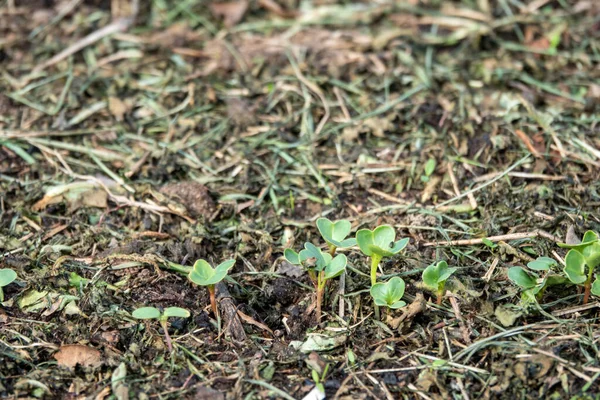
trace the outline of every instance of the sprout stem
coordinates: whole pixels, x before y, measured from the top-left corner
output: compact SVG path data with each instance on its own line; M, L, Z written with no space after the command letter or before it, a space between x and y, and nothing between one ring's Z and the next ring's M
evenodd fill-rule
M172 352L172 343L171 338L168 332L167 320L166 319L161 317L159 321L164 331L165 339L169 352Z
M371 257L371 286L374 286L376 283L377 273L377 269L382 257L380 255L374 254ZM374 307L375 317L378 321L380 319L380 315L379 308L374 302Z
M589 272L588 271L588 276L584 286L585 290L584 294L583 303L584 305L587 304L589 299L591 286L591 282L593 277L593 273L594 269L588 266Z
M218 313L216 301L215 292L215 286L213 285L209 285L207 286L210 298L211 308L215 318L218 318Z

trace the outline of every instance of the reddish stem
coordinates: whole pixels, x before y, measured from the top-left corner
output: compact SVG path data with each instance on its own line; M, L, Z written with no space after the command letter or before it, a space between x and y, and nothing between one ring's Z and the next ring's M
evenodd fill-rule
M214 285L210 285L206 288L208 288L210 298L211 308L213 313L216 319L218 316L218 311L216 301L215 293L215 289Z
M169 350L169 352L172 352L172 343L171 338L168 332L168 330L167 321L162 319L161 318L160 323L164 331L165 338L167 346Z
M586 281L584 287L585 288L583 302L584 305L587 304L590 296L591 283L590 281Z

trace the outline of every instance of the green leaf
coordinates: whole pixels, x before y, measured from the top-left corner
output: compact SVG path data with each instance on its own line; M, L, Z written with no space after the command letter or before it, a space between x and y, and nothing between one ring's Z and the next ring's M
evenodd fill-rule
M507 274L509 279L518 286L524 289L531 289L537 285L537 278L531 275L531 274L521 267L510 267Z
M235 260L228 260L220 264L214 269L210 265L209 263L201 259L196 261L191 272L188 276L191 281L196 284L202 286L215 285L224 279L228 272L235 264Z
M325 268L325 279L331 279L336 277L342 274L346 268L347 262L347 257L343 254L339 254L328 263Z
M579 251L583 251L583 249L593 243L598 241L598 235L596 232L592 231L587 231L584 235L583 239L580 243L576 244L558 243L559 247L571 249L575 249Z
M160 312L157 308L153 307L142 307L133 311L132 315L134 318L141 319L159 319L160 317Z
M585 259L587 266L591 268L594 268L600 264L600 242L593 242L584 248L581 252Z
M163 315L165 317L172 317L187 318L190 316L190 312L187 310L182 308L176 307L169 307L164 310Z
M365 229L359 230L356 236L358 244L361 250L365 255L370 256L374 254L383 257L389 257L395 255L405 248L409 241L409 239L407 238L394 242L395 238L395 232L392 226L386 225L382 225L372 231Z
M2 287L6 286L11 283L17 278L17 274L11 269L6 268L4 269L0 269L0 287Z
M532 261L527 264L527 267L533 270L541 271L545 271L549 270L552 266L557 265L557 263L554 259L547 257L538 257L536 260Z
M366 229L362 229L357 232L356 237L357 243L360 249L364 254L368 256L372 256L373 252L371 251L371 247L373 244L373 231Z
M430 158L426 163L424 168L424 172L427 177L431 176L435 170L436 166L436 161L434 158Z
M492 249L493 249L499 246L498 245L494 243L490 240L487 238L482 238L482 243L488 247Z
M336 221L335 223L326 218L319 218L316 223L319 231L322 236L327 243L338 248L344 248L354 246L357 241L353 238L346 239L351 230L351 224L349 221L345 220Z
M564 271L570 281L576 284L580 284L586 281L587 278L585 272L585 259L583 255L575 249L571 249L567 254L565 261L566 265Z
M405 282L400 277L394 277L384 283L377 283L370 288L370 293L374 300L376 305L381 306L386 306L392 308L398 308L403 307L406 303L401 300L405 290Z
M298 253L291 249L285 249L284 252L284 256L286 260L290 263L294 265L300 265L301 263L300 258Z
M446 261L442 260L436 264L432 264L426 268L423 272L422 277L424 284L429 288L436 291L440 290L440 286L444 284L447 279L458 269L454 268L448 268L448 265Z
M593 283L591 287L591 293L595 295L600 297L600 279L596 279Z

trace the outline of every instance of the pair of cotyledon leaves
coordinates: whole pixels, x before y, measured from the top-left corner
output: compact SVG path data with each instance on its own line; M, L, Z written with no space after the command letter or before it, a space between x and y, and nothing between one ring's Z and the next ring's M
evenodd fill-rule
M159 319L163 318L165 319L171 317L188 318L190 315L189 311L185 309L177 307L168 307L162 312L158 309L154 307L142 307L133 311L132 316L138 319Z
M564 271L570 281L576 284L581 284L587 281L588 276L585 270L586 266L592 270L600 264L600 244L598 234L593 231L587 231L584 235L581 243L573 244L559 243L558 246L570 249L565 258L565 266ZM600 296L600 280L596 279L593 284L591 290L594 295Z
M194 283L201 286L209 286L217 284L225 278L228 272L235 264L235 260L228 260L223 262L214 268L205 260L200 259L196 261L188 276L189 279Z
M385 306L394 309L403 307L407 304L400 299L404 296L405 287L405 283L403 279L399 277L394 277L386 282L374 284L370 289L370 293L373 298L376 305L379 306Z
M437 263L432 264L426 268L423 272L422 277L424 284L429 288L437 292L443 289L445 283L448 279L458 268L449 268L446 261L442 260Z
M305 265L305 262L311 259L315 260L314 270L325 272L325 279L330 279L341 275L345 268L347 263L347 259L345 255L339 253L337 256L333 257L328 253L322 251L311 243L308 242L304 244L305 248L298 253L290 249L286 249L284 252L284 256L289 263L296 265Z
M388 257L396 254L405 248L408 243L409 239L407 238L394 242L395 238L395 232L392 226L387 225L379 226L373 230L363 229L358 231L355 238L346 238L351 230L351 225L349 221L343 220L333 222L324 217L317 220L317 227L320 233L327 243L338 248L344 248L353 246L357 244L365 255L370 256L377 255L383 257Z

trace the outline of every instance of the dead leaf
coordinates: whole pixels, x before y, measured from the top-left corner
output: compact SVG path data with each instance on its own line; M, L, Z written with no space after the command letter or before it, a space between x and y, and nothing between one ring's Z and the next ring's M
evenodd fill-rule
M108 106L110 113L114 116L117 121L123 121L124 116L128 109L127 105L123 101L117 97L110 96L108 100Z
M96 367L102 365L101 352L92 347L76 344L74 345L63 345L57 353L55 353L53 357L57 360L58 365L70 368L74 368L78 364L84 367Z
M241 1L221 3L212 3L210 6L211 11L215 17L222 17L225 26L229 28L233 26L240 21L241 21L246 12L248 8L248 0L241 0Z
M207 220L212 216L215 210L215 206L214 202L210 196L208 189L203 185L197 182L191 181L185 181L163 186L160 190L161 193L185 206L192 216L195 217L204 216Z
M88 181L81 181L68 184L56 186L49 188L43 198L32 206L32 210L36 212L45 209L48 205L55 204L65 201L68 205L71 212L81 207L88 207L107 208L107 203L108 195L104 189L100 187L99 183Z

